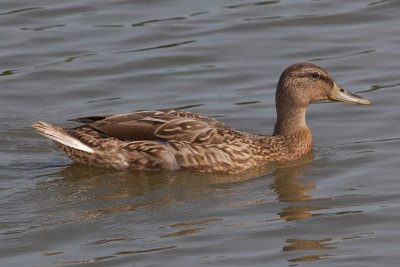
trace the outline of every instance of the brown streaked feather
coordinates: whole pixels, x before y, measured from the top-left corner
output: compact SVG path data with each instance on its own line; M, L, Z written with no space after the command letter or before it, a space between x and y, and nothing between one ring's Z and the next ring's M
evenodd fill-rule
M178 118L163 124L155 130L155 135L158 137L167 140L185 141L193 143L211 144L212 143L221 143L224 138L220 132L219 133L216 127L205 122L188 118Z
M84 122L89 122L89 126L109 136L119 139L129 141L147 140L162 139L167 141L170 140L185 141L202 144L214 144L223 142L229 132L223 132L227 129L226 125L215 120L198 114L187 112L182 112L171 110L169 111L146 111L128 114L108 115L103 115L78 118L77 121Z

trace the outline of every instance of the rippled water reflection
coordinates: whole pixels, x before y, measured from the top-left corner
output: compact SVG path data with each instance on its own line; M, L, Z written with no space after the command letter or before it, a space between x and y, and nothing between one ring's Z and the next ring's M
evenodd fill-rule
M398 262L398 242L399 186L397 173L399 132L398 106L399 78L399 2L390 0L324 1L242 1L238 0L198 1L106 1L82 0L58 2L9 0L0 2L0 100L0 217L0 266L309 266L396 266ZM287 65L304 60L314 62L326 68L342 86L373 100L373 106L363 107L336 103L311 105L308 114L308 124L312 128L316 145L314 152L285 166L266 166L240 175L204 174L181 172L153 172L127 173L72 165L48 140L36 135L29 125L37 119L61 123L70 118L99 113L118 113L157 108L180 108L213 116L243 130L266 134L271 133L275 118L274 94L278 76Z

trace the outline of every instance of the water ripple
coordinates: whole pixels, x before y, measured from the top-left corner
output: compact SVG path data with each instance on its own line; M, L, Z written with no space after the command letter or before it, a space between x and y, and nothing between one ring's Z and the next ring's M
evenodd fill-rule
M145 26L149 24L159 23L160 22L173 21L177 21L187 19L186 17L174 17L170 18L160 19L156 19L148 20L132 24L131 27L140 27Z
M264 1L250 2L238 4L226 6L223 6L223 8L231 9L235 9L247 7L253 7L267 5L280 3L282 1L275 0L271 0L269 1Z
M138 52L154 50L158 49L171 48L180 46L197 42L197 40L187 40L189 41L176 42L163 45L161 45L150 47L138 49L130 50L119 51L109 52L112 53L118 54L123 53L127 53Z
M1 13L0 14L1 15L7 15L20 13L27 12L31 11L44 9L44 7L28 7L30 8L25 8L17 9Z
M41 31L55 28L64 27L67 25L63 24L54 24L56 25L51 25L39 27L24 27L20 29L22 30L39 31Z

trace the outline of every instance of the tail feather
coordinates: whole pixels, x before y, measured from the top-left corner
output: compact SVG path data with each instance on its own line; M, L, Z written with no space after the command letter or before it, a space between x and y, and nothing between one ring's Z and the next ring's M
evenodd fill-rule
M40 121L39 121L31 125L33 126L31 127L35 128L38 133L44 136L62 144L72 148L90 153L93 153L94 151L92 148L83 143L77 139L71 136L63 129L61 127Z

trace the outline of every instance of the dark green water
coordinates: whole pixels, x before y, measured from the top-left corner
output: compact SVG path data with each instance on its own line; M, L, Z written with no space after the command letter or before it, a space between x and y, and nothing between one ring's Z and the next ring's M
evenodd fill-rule
M400 130L399 118L400 76L400 1L330 1L326 0L272 1L183 0L133 1L78 0L72 1L2 0L0 7L0 266L9 266L335 266L397 266L399 257L400 184L398 175ZM35 133L30 124L38 119L68 126L67 119L98 113L121 113L144 109L179 108L214 116L238 129L266 134L271 134L275 120L274 92L279 75L286 66L298 61L310 61L325 67L342 86L372 100L373 106L357 106L340 103L314 104L308 111L308 124L312 128L316 145L312 155L287 167L265 171L255 170L238 176L201 174L177 172L127 174L72 165L53 144Z

